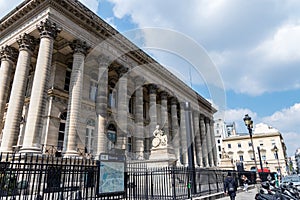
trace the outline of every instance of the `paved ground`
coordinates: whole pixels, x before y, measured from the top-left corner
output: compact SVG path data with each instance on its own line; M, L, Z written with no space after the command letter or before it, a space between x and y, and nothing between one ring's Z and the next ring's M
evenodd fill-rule
M238 200L254 200L255 198L255 194L256 196L257 191L256 189L252 189L247 192L245 192L243 191L238 193L235 199ZM219 199L220 200L230 200L230 197L228 196L224 197Z

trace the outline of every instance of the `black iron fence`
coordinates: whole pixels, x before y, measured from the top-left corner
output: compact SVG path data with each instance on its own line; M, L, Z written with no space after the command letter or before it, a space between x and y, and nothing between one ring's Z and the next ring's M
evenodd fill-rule
M0 199L10 199L31 200L50 199L61 200L66 199L70 200L89 199L172 199L187 199L193 196L200 196L223 192L223 182L226 175L227 171L198 168L192 171L185 167L149 167L144 163L127 163L127 169L125 173L125 194L112 193L108 196L97 196L97 186L99 174L99 168L98 161L92 159L82 158L68 158L56 157L52 155L40 155L0 154ZM247 172L238 173L233 171L235 176L238 180L242 173L247 175L250 181L255 173ZM194 176L195 183L191 183L191 176ZM192 195L192 187L194 188Z

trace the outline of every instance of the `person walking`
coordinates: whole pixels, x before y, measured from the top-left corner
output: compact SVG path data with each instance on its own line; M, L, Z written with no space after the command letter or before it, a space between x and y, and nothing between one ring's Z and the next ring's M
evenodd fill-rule
M248 178L244 175L242 175L243 190L243 191L248 192L248 186L249 182Z
M231 172L228 172L228 174L224 181L224 193L225 195L229 195L230 196L230 200L235 200L236 193L237 189L237 184L235 180L232 176Z

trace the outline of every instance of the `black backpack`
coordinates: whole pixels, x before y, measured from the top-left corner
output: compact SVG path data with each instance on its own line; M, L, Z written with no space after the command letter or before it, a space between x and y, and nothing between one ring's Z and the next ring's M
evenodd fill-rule
M231 192L235 191L235 187L234 184L233 179L229 179L231 180L228 180L228 191Z

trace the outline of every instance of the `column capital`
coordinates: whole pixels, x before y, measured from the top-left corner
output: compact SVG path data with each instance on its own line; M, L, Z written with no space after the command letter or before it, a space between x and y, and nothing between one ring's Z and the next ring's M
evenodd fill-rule
M17 37L17 42L21 51L23 49L30 50L32 52L34 51L36 46L39 41L39 40L30 35L25 33L25 34L20 35L18 39Z
M134 78L135 84L136 86L140 86L144 85L145 81L145 78L138 76Z
M18 52L17 49L16 49L13 47L7 45L3 47L2 47L0 51L0 57L2 61L4 59L9 60L13 62L16 62L18 56Z
M82 41L78 39L73 40L70 44L69 44L71 48L72 49L74 54L77 53L81 53L85 55L87 54L87 52L89 49L90 48L85 41Z
M148 84L149 93L152 94L156 94L157 90L157 86L154 84L150 84L149 86Z
M119 76L120 77L121 77L128 72L128 68L123 66L121 67L116 70Z
M166 91L162 91L160 94L161 98L161 100L167 100L168 96L168 93Z
M177 105L178 102L176 97L171 97L171 105Z
M199 116L200 120L205 120L206 117L204 116L206 115L200 114L200 118Z
M40 36L41 38L44 37L50 37L54 39L56 38L58 33L60 33L62 29L55 24L57 23L52 23L50 20L46 19L45 21L41 21L40 24L39 24L36 26L39 32L40 32Z
M108 67L111 62L111 60L109 56L103 55L99 55L97 58L97 62L102 66Z

